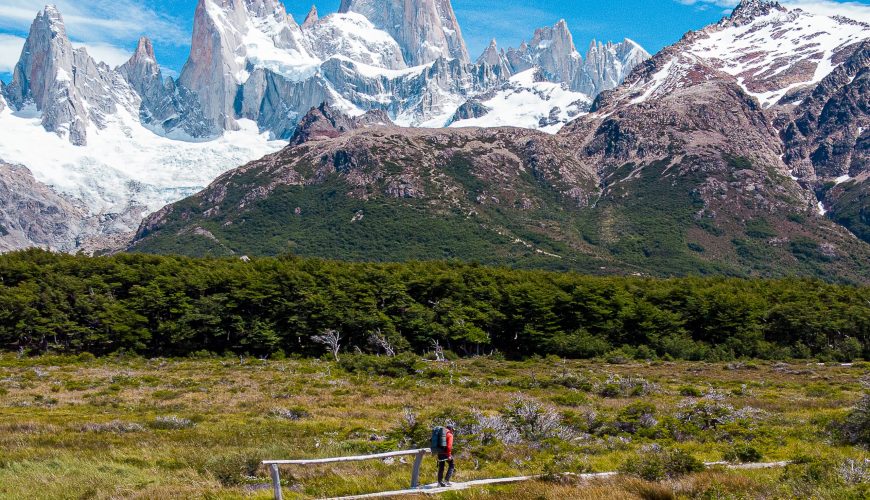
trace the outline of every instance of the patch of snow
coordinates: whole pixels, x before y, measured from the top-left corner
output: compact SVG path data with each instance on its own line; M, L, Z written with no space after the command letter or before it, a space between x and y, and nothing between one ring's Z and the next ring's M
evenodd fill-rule
M835 184L838 185L848 181L852 179L851 178L848 174L835 178Z
M651 79L643 85L646 89L645 92L631 101L632 104L638 104L644 102L652 96L668 79L672 70L676 65L676 59L672 59L663 68L653 75Z
M591 98L585 94L569 90L566 85L548 82L535 82L535 69L531 69L514 76L503 89L496 92L494 96L481 102L489 111L485 116L453 122L450 127L487 127L510 126L537 129L553 134L557 133L565 124L584 113L591 103Z
M6 108L0 114L0 158L9 163L21 164L29 168L37 180L82 203L93 214L119 213L131 206L141 204L151 212L199 191L224 172L282 148L287 143L269 140L268 134L260 134L255 123L240 119L241 130L226 133L214 141L196 143L179 141L159 136L144 127L120 105L117 115L107 117L107 127L101 130L93 126L88 129L88 146L76 147L64 138L44 130L39 113L29 107L18 113Z
M743 26L720 27L705 37L701 37L691 43L688 48L689 53L708 61L721 70L738 78L746 91L759 99L763 106L768 107L774 104L791 90L819 82L837 67L833 60L837 50L870 38L870 28L865 24L848 22L844 19L809 13L798 8L784 12L773 10L769 14ZM816 68L808 74L794 75L783 79L788 84L781 87L774 76L781 76L799 63L814 64ZM745 81L762 82L765 90L746 85Z
M822 200L818 201L817 208L819 215L824 216L828 213L822 201L820 201Z

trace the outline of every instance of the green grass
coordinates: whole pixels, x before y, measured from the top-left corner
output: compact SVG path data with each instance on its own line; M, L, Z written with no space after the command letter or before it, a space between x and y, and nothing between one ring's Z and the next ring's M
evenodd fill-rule
M843 417L862 394L859 380L869 374L867 364L845 366L798 363L636 363L612 365L594 361L564 361L553 357L514 363L483 357L445 363L424 362L411 376L391 377L346 372L337 364L320 360L265 361L245 357L190 360L124 358L18 357L3 354L0 367L0 498L270 498L268 473L257 464L264 459L340 456L425 446L430 426L448 416L464 423L475 410L490 416L501 415L518 394L551 408L576 438L506 443L469 434L457 436L458 480L553 472L614 471L651 444L677 448L702 461L715 461L750 447L765 461L810 457L808 462L782 470L743 472L709 471L653 483L625 477L593 484L544 481L453 493L444 498L651 498L656 491L660 498L795 498L862 498L868 485L846 484L835 474L836 466L846 458L867 459L867 450L838 443L827 430L831 422ZM406 488L411 464L375 462L307 468L285 467L282 473L287 498L309 498ZM759 418L678 436L663 432L668 417L676 414L688 398L714 390L736 409L751 407L763 411ZM614 424L653 407L658 425L642 431L620 431ZM655 390L601 396L603 385L617 384L620 379L640 377ZM411 429L403 417L408 406L419 424ZM158 417L175 417L186 425L158 424ZM424 478L434 477L434 460L425 460Z

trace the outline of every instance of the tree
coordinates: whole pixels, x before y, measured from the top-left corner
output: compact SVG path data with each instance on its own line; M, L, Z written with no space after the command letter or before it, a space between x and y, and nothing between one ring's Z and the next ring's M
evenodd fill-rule
M335 358L335 361L339 361L339 353L342 339L341 335L337 330L331 329L327 329L317 335L312 336L312 341L319 344L326 346Z

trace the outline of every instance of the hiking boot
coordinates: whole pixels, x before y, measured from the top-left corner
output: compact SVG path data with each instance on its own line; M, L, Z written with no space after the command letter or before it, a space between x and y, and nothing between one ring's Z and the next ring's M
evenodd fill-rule
M452 487L453 485L453 483L449 481L447 481L444 483L444 487Z
M438 485L438 487L447 487L447 483L441 482L439 482Z

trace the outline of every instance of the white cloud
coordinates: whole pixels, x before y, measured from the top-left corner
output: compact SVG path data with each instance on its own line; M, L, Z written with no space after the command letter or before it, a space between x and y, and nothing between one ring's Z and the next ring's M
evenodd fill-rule
M157 41L181 46L189 42L189 35L183 28L185 23L152 9L143 6L141 1L133 0L54 0L64 19L69 35L73 38L90 42L117 43L134 41L146 31ZM27 32L32 21L44 7L46 0L2 0L0 7L0 30L23 32Z
M856 2L838 2L830 0L787 0L782 3L789 7L797 7L809 12L830 16L836 15L840 15L863 22L870 23L870 5Z
M132 55L132 52L122 48L108 44L98 43L72 43L76 48L83 47L87 50L88 54L96 60L103 62L114 68L123 64L129 60Z
M25 39L20 37L4 34L0 34L0 73L11 73L19 59Z
M779 0L783 6L791 8L800 8L808 12L829 16L840 15L856 20L870 23L870 5L852 1L820 0ZM739 4L739 0L675 0L679 3L685 5L692 5L702 8L715 7L732 9Z

